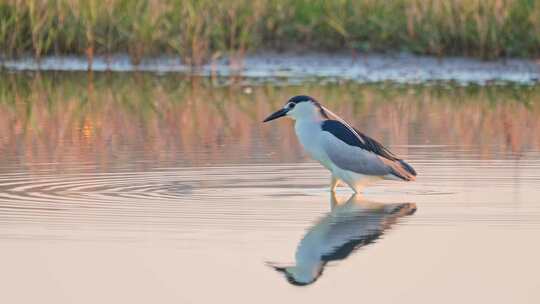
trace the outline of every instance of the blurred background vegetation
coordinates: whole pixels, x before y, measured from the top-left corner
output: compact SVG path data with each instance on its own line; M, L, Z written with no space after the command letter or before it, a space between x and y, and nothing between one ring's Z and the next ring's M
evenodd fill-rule
M408 52L441 56L452 55L472 56L486 59L502 57L537 57L540 53L540 2L533 0L334 0L232 0L224 1L202 0L2 0L0 4L0 51L3 58L11 58L28 55L38 58L45 55L85 55L91 61L94 55L107 55L127 52L135 64L147 56L165 55L180 56L187 64L198 65L221 55L240 60L246 52L261 50L290 51L302 50L364 52Z

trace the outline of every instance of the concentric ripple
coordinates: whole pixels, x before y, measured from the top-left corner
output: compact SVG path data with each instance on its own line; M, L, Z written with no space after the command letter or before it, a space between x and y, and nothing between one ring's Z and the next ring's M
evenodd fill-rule
M44 173L34 174L18 173L6 174L0 177L0 221L4 237L22 237L63 233L79 230L104 231L154 231L169 232L175 235L189 233L208 233L210 238L217 237L215 233L258 230L277 231L303 227L329 210L328 173L314 162L301 164L245 165L214 167L166 168L139 172L135 171L120 172L61 174ZM421 175L416 183L400 183L385 181L366 189L366 196L382 202L415 202L420 210L407 225L446 225L469 224L510 225L525 227L540 227L540 209L533 198L540 196L539 184L540 161L477 161L473 164L466 160L428 160L412 158ZM352 193L344 187L337 192L346 197ZM20 227L33 228L32 232Z
M46 227L70 231L78 228L111 231L155 230L176 232L200 232L201 228L217 230L247 230L255 226L273 226L277 229L289 225L299 225L305 222L303 215L319 211L326 206L298 211L307 205L288 204L287 199L276 203L270 194L296 191L289 186L290 179L300 179L305 172L323 173L315 164L306 164L300 172L297 167L292 170L284 166L248 166L168 169L140 172L57 174L6 174L0 178L0 225L4 226L4 238L7 232L28 234L22 227ZM307 184L316 185L327 178L306 179ZM271 217L280 211L286 213L277 221Z

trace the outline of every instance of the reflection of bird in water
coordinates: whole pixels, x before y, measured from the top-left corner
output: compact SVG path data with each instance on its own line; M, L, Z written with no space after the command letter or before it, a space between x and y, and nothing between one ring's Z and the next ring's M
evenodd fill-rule
M399 158L378 142L355 129L343 120L309 96L295 96L288 101L283 108L266 117L265 122L286 116L295 120L295 130L299 141L312 158L318 161L332 173L331 190L334 191L339 182L343 181L357 193L361 191L362 187L369 183L382 178L387 179L409 181L415 180L416 173L414 169L403 160ZM335 119L330 119L331 114Z
M334 192L331 196L332 211L312 226L300 242L295 255L296 265L287 267L281 267L271 264L274 269L284 274L290 283L296 285L307 285L313 283L322 275L325 265L331 261L343 260L356 250L375 241L400 217L413 214L416 210L416 205L412 203L384 204L368 201L358 195L353 195L344 203L338 203Z

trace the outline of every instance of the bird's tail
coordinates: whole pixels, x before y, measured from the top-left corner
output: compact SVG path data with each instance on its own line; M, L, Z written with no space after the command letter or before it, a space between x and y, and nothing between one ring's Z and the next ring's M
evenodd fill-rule
M417 173L416 172L410 165L403 160L399 159L394 160L384 159L383 157L383 162L388 166L389 166L391 170L390 174L402 180L407 181L414 181L416 178Z

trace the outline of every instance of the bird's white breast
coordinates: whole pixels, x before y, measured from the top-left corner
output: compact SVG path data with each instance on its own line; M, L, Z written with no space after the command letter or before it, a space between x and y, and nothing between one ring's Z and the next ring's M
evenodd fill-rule
M298 138L300 142L308 154L313 158L318 161L326 167L330 169L327 156L321 145L321 135L322 131L320 122L316 121L305 121L297 120L295 124L295 130Z

